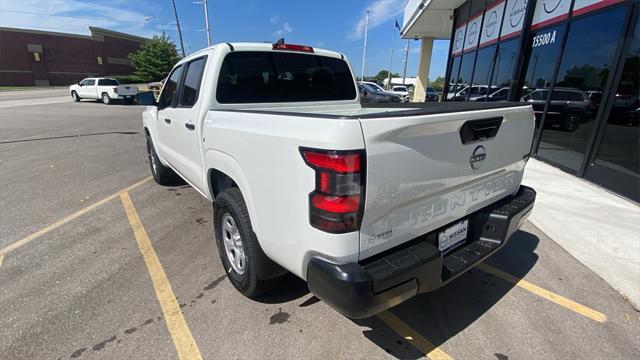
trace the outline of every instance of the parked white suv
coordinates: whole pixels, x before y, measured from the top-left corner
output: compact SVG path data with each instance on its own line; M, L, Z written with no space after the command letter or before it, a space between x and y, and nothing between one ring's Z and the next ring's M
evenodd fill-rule
M120 85L116 79L108 78L86 78L76 84L70 86L69 88L70 94L76 103L82 99L95 99L100 100L105 104L111 104L113 100L123 100L127 103L133 103L138 93L138 89L136 86L126 85Z
M400 96L402 100L402 102L408 102L409 100L409 92L406 86L402 85L393 85L389 91L392 93Z
M250 298L273 288L287 270L308 282L309 289L319 298L346 315L357 318L370 316L423 292L434 290L460 275L501 248L527 218L534 204L535 191L520 185L530 151L535 119L530 105L515 103L487 103L381 104L371 107L361 107L355 79L345 56L336 52L281 43L221 43L191 54L176 65L165 82L157 106L148 106L143 115L149 162L155 182L166 185L173 184L177 175L214 204L214 232L220 258L230 282L242 293Z

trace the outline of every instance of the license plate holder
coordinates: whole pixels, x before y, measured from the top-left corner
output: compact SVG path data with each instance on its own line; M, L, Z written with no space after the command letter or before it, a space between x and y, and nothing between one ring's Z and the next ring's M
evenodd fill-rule
M438 246L440 251L444 252L463 242L467 239L468 231L468 219L465 219L450 226L442 231L438 233Z

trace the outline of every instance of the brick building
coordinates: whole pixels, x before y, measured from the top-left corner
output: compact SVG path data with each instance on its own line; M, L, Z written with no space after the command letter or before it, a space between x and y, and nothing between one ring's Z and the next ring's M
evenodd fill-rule
M136 51L146 38L95 27L89 27L90 35L70 34L36 30L0 27L0 86L28 86L69 85L89 76L112 75L130 75L134 70L128 59L128 54Z

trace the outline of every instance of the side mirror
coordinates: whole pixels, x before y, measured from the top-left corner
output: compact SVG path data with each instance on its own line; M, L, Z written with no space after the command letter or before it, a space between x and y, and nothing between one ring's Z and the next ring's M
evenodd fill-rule
M531 98L531 96L527 95L523 97L524 102L525 101L529 101Z
M150 92L143 92L138 94L137 97L137 103L140 105L157 106L158 104L153 93L154 92L148 91Z

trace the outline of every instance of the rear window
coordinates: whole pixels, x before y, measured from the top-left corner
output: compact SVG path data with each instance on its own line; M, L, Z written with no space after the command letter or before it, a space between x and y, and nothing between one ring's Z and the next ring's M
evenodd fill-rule
M328 57L304 54L276 52L248 52L233 52L226 55L221 68L216 95L217 101L222 104L235 103L267 103L351 100L356 99L356 92L352 76L345 60Z
M113 79L99 79L98 81L98 85L101 86L118 86L119 84L117 80Z

